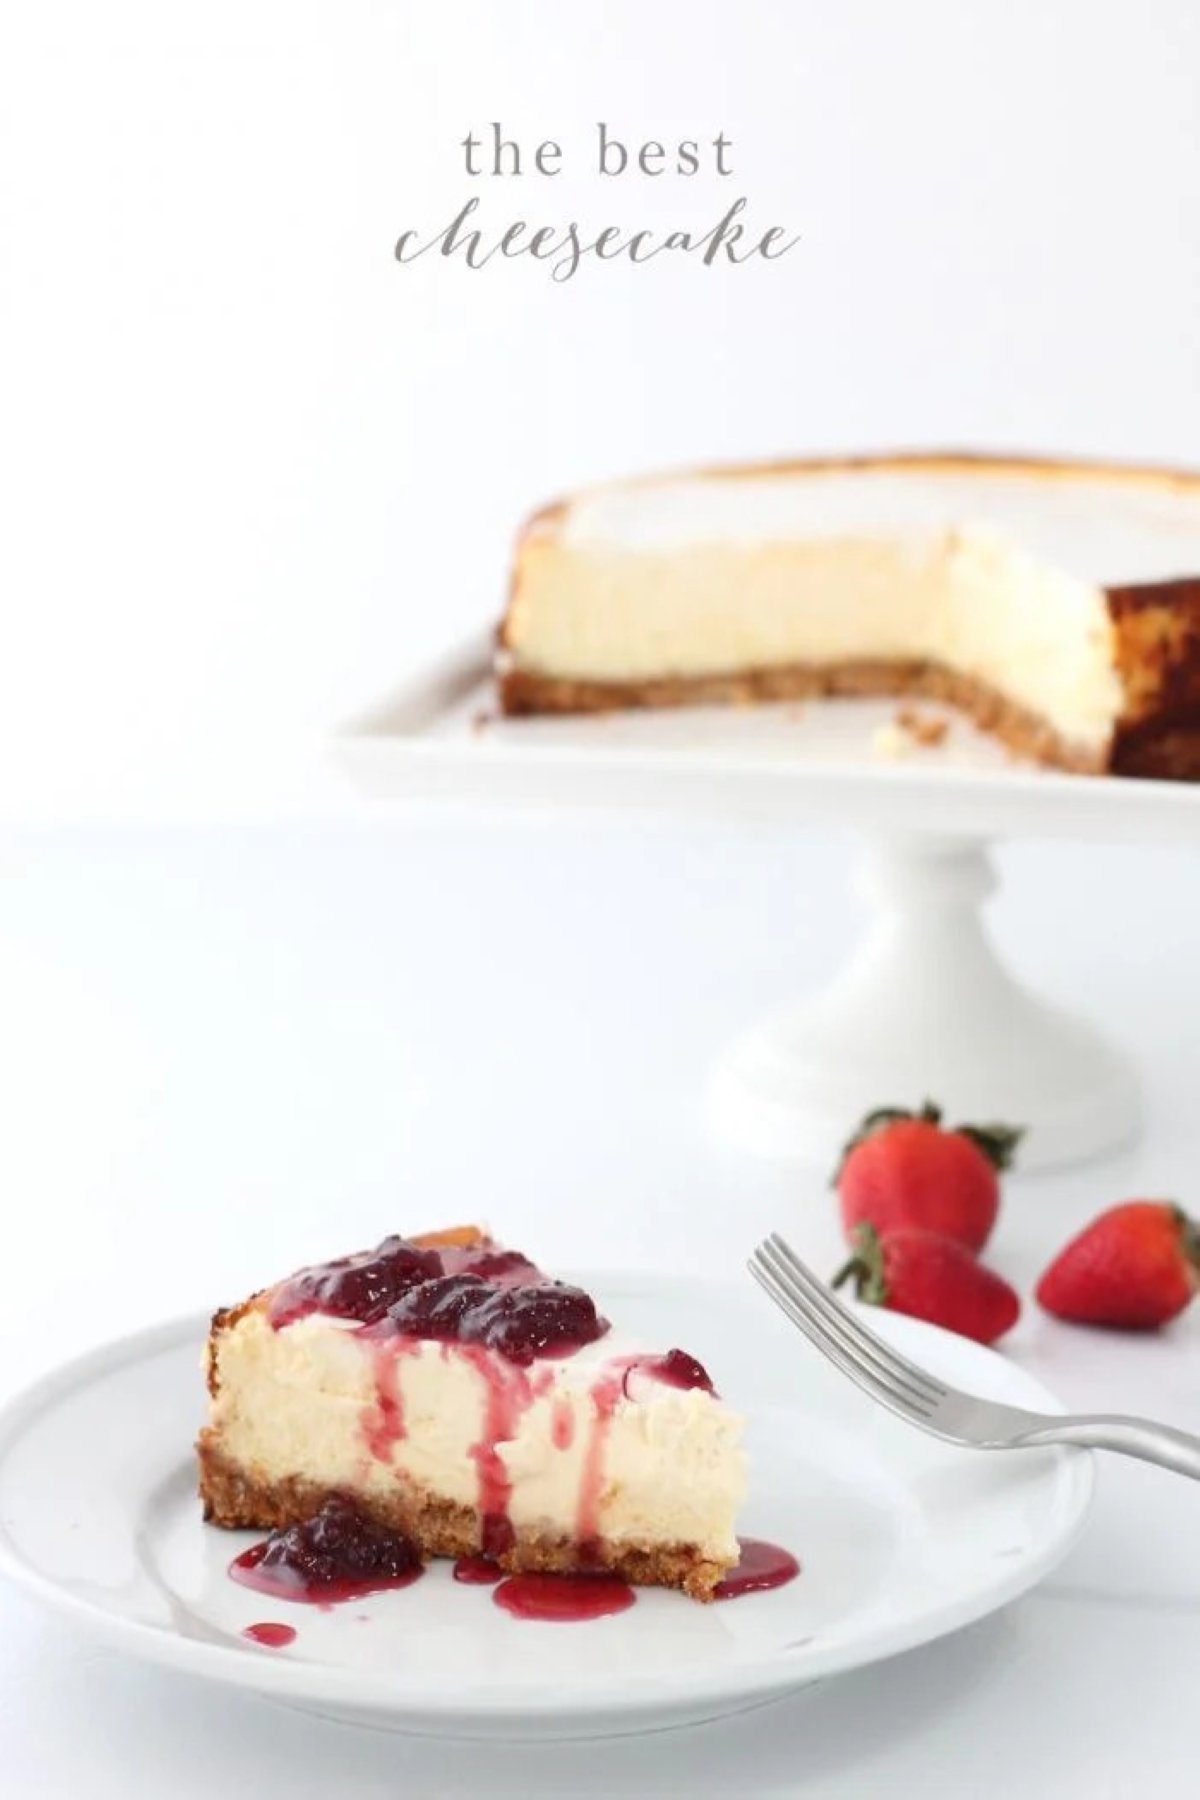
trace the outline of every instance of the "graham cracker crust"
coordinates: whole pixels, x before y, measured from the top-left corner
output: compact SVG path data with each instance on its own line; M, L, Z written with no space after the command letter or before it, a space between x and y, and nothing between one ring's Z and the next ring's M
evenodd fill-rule
M498 683L503 711L512 717L542 713L596 713L631 708L674 707L699 704L751 704L826 696L921 697L954 705L1015 752L1044 764L1081 773L1102 773L1109 763L1063 738L1043 718L1019 706L975 678L934 662L902 659L871 659L822 664L795 664L749 669L733 674L669 677L628 683L583 681L549 676L515 666L501 672Z
M584 1555L578 1542L517 1530L512 1547L494 1559L508 1573L607 1571L634 1585L657 1585L681 1590L694 1599L707 1602L729 1565L705 1559L696 1546L617 1543L597 1538ZM206 1521L221 1527L273 1530L308 1520L337 1490L292 1477L271 1482L226 1458L211 1427L203 1429L198 1440L199 1490ZM482 1549L479 1517L475 1510L431 1494L418 1485L397 1477L394 1490L385 1497L351 1494L353 1501L384 1526L407 1535L424 1558L478 1555Z

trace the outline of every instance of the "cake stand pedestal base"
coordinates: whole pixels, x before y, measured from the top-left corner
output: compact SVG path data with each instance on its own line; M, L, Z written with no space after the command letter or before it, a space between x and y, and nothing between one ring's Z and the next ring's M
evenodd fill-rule
M948 1123L1000 1121L1026 1127L1018 1158L1021 1170L1073 1163L1101 1154L1134 1137L1138 1124L1137 1084L1131 1065L1084 1023L1039 1000L1004 969L984 928L981 907L998 883L986 846L978 840L917 834L874 840L865 857L859 880L876 916L854 959L823 994L753 1030L735 1044L714 1073L712 1096L714 1117L719 1132L748 1150L810 1161L832 1171L842 1145L862 1115L881 1105L918 1106L928 1097L943 1106Z

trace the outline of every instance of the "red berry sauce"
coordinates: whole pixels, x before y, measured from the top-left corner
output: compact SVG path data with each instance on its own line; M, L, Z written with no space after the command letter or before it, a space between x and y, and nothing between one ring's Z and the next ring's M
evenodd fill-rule
M800 1574L800 1565L795 1556L782 1547L763 1540L740 1539L740 1560L715 1587L713 1598L718 1601L741 1597L750 1593L773 1589L787 1584Z
M404 1348L402 1340L372 1344L375 1397L374 1405L364 1409L361 1421L362 1432L370 1454L379 1461L391 1462L394 1446L405 1437L405 1426L399 1382L399 1357Z
M456 1582L471 1585L494 1585L503 1579L503 1572L493 1560L483 1556L466 1556L458 1559L453 1566L453 1577Z
M551 1436L554 1447L560 1451L567 1451L574 1441L575 1425L575 1417L574 1410L569 1400L563 1396L558 1396L553 1402L551 1410Z
M493 1602L517 1618L547 1622L581 1622L625 1611L635 1603L635 1591L622 1580L609 1575L532 1573L509 1576L495 1588Z
M273 1622L263 1622L250 1625L244 1628L241 1634L244 1638L262 1647L269 1648L283 1648L295 1641L297 1634L295 1628L286 1624Z
M408 1586L422 1575L422 1564L414 1547L406 1538L375 1523L348 1500L335 1495L308 1521L277 1531L236 1558L228 1571L237 1582L277 1599L321 1605L360 1598L371 1593Z
M589 1433L583 1454L578 1495L575 1534L576 1540L582 1547L592 1543L599 1534L599 1510L604 1481L606 1447L612 1420L617 1404L623 1394L627 1368L619 1367L594 1383L591 1394L593 1413Z

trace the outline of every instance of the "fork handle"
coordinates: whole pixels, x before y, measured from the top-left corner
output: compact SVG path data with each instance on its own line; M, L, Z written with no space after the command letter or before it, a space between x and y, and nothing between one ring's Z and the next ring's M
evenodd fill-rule
M1200 1438L1172 1427L1136 1417L1117 1415L1092 1415L1063 1419L1048 1419L1044 1425L1021 1433L1013 1442L1022 1446L1065 1444L1109 1450L1161 1466L1200 1481Z

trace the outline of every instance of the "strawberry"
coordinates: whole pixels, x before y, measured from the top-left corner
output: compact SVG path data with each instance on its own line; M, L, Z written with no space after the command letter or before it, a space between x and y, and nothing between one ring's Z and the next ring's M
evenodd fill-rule
M882 1237L870 1224L860 1225L854 1233L855 1254L833 1280L836 1287L853 1278L859 1299L936 1324L986 1345L1008 1330L1018 1318L1021 1304L1015 1291L997 1275L983 1266L961 1242L918 1227L903 1227Z
M846 1240L853 1242L856 1228L866 1222L885 1235L901 1227L919 1227L956 1240L972 1251L980 1251L991 1233L999 1206L998 1174L1010 1166L1022 1132L1005 1125L942 1127L940 1109L928 1100L917 1115L897 1108L880 1108L867 1116L847 1145L832 1182L839 1194Z
M1200 1285L1200 1228L1171 1202L1143 1200L1122 1203L1103 1212L1066 1245L1041 1276L1035 1291L1041 1307L1065 1320L1132 1329L1154 1329L1172 1319L1188 1305Z

